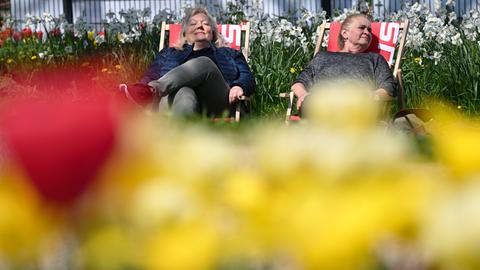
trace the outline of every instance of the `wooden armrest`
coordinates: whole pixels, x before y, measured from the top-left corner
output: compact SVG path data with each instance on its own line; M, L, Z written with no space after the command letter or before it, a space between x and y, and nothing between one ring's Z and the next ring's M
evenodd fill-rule
M397 99L399 104L400 110L405 109L406 105L405 103L405 99L404 94L405 96L404 89L402 75L401 69L398 69L396 76L397 82Z

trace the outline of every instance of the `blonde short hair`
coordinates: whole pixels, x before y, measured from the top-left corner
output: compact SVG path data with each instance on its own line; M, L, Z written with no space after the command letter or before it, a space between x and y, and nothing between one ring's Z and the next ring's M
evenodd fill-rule
M204 14L207 18L212 30L212 41L216 47L224 47L228 45L228 43L221 33L218 31L218 27L216 21L214 17L210 15L206 8L200 7L189 9L186 10L186 15L182 21L182 28L181 32L180 37L173 47L178 50L182 50L184 45L189 42L186 39L185 35L190 19L194 16L198 14Z

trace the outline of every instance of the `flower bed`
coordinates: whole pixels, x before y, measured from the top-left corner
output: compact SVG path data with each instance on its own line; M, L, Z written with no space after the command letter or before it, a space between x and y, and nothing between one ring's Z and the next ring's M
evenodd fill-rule
M43 69L45 66L82 65L84 56L94 56L100 64L99 70L110 69L121 64L123 68L118 77L118 81L135 82L154 57L158 46L159 21L175 21L179 19L165 13L159 14L151 21L149 9L141 11L136 9L121 13L119 18L114 14L108 14L101 31L96 30L81 18L73 25L68 24L64 19L45 14L42 18L28 17L21 28L7 19L0 35L0 68L3 74L13 74ZM435 15L422 5L415 4L389 16L388 20L396 21L408 19L410 23L403 63L403 70L408 107L424 106L424 101L431 98L440 98L452 103L468 114L477 114L479 106L477 94L480 78L478 72L480 38L479 33L479 12L472 12L459 19L445 9L438 10ZM315 41L315 29L325 17L325 13L313 15L305 11L295 20L290 20L270 17L256 18L248 18L252 23L251 48L251 66L258 83L258 89L252 101L254 112L258 115L279 115L284 109L285 105L277 99L277 94L288 90L290 83L311 58ZM344 10L341 14L332 19L340 20L353 10ZM244 15L238 16L238 11L232 8L232 18L245 19ZM223 17L228 18L228 12Z

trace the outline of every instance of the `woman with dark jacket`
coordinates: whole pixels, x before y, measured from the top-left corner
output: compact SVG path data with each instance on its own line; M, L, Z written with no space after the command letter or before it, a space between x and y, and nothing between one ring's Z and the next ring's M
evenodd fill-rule
M217 23L205 8L194 8L185 17L182 24L181 37L174 47L163 49L157 56L153 63L139 83L133 87L126 88L126 96L137 104L145 106L150 104L156 100L161 99L160 106L168 106L174 115L180 115L185 116L205 112L210 116L218 116L230 110L231 104L238 101L239 97L251 95L255 87L254 78L242 53L234 49L225 46L226 42L218 31Z

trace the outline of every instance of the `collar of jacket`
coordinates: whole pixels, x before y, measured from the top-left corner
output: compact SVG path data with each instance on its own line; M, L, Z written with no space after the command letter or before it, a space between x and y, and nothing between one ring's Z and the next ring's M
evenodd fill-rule
M193 50L194 44L190 44L186 43L183 46L184 52L182 62L184 62L187 57L191 54ZM213 53L214 61L215 63L217 59L216 54L217 48L213 42L211 41L209 42L211 49L212 47Z
M188 55L189 54L193 51L194 44L190 44L186 43L183 46L184 50L188 51ZM217 47L216 47L214 42L210 41L209 40L209 44L212 49L214 52L215 53L217 49Z

